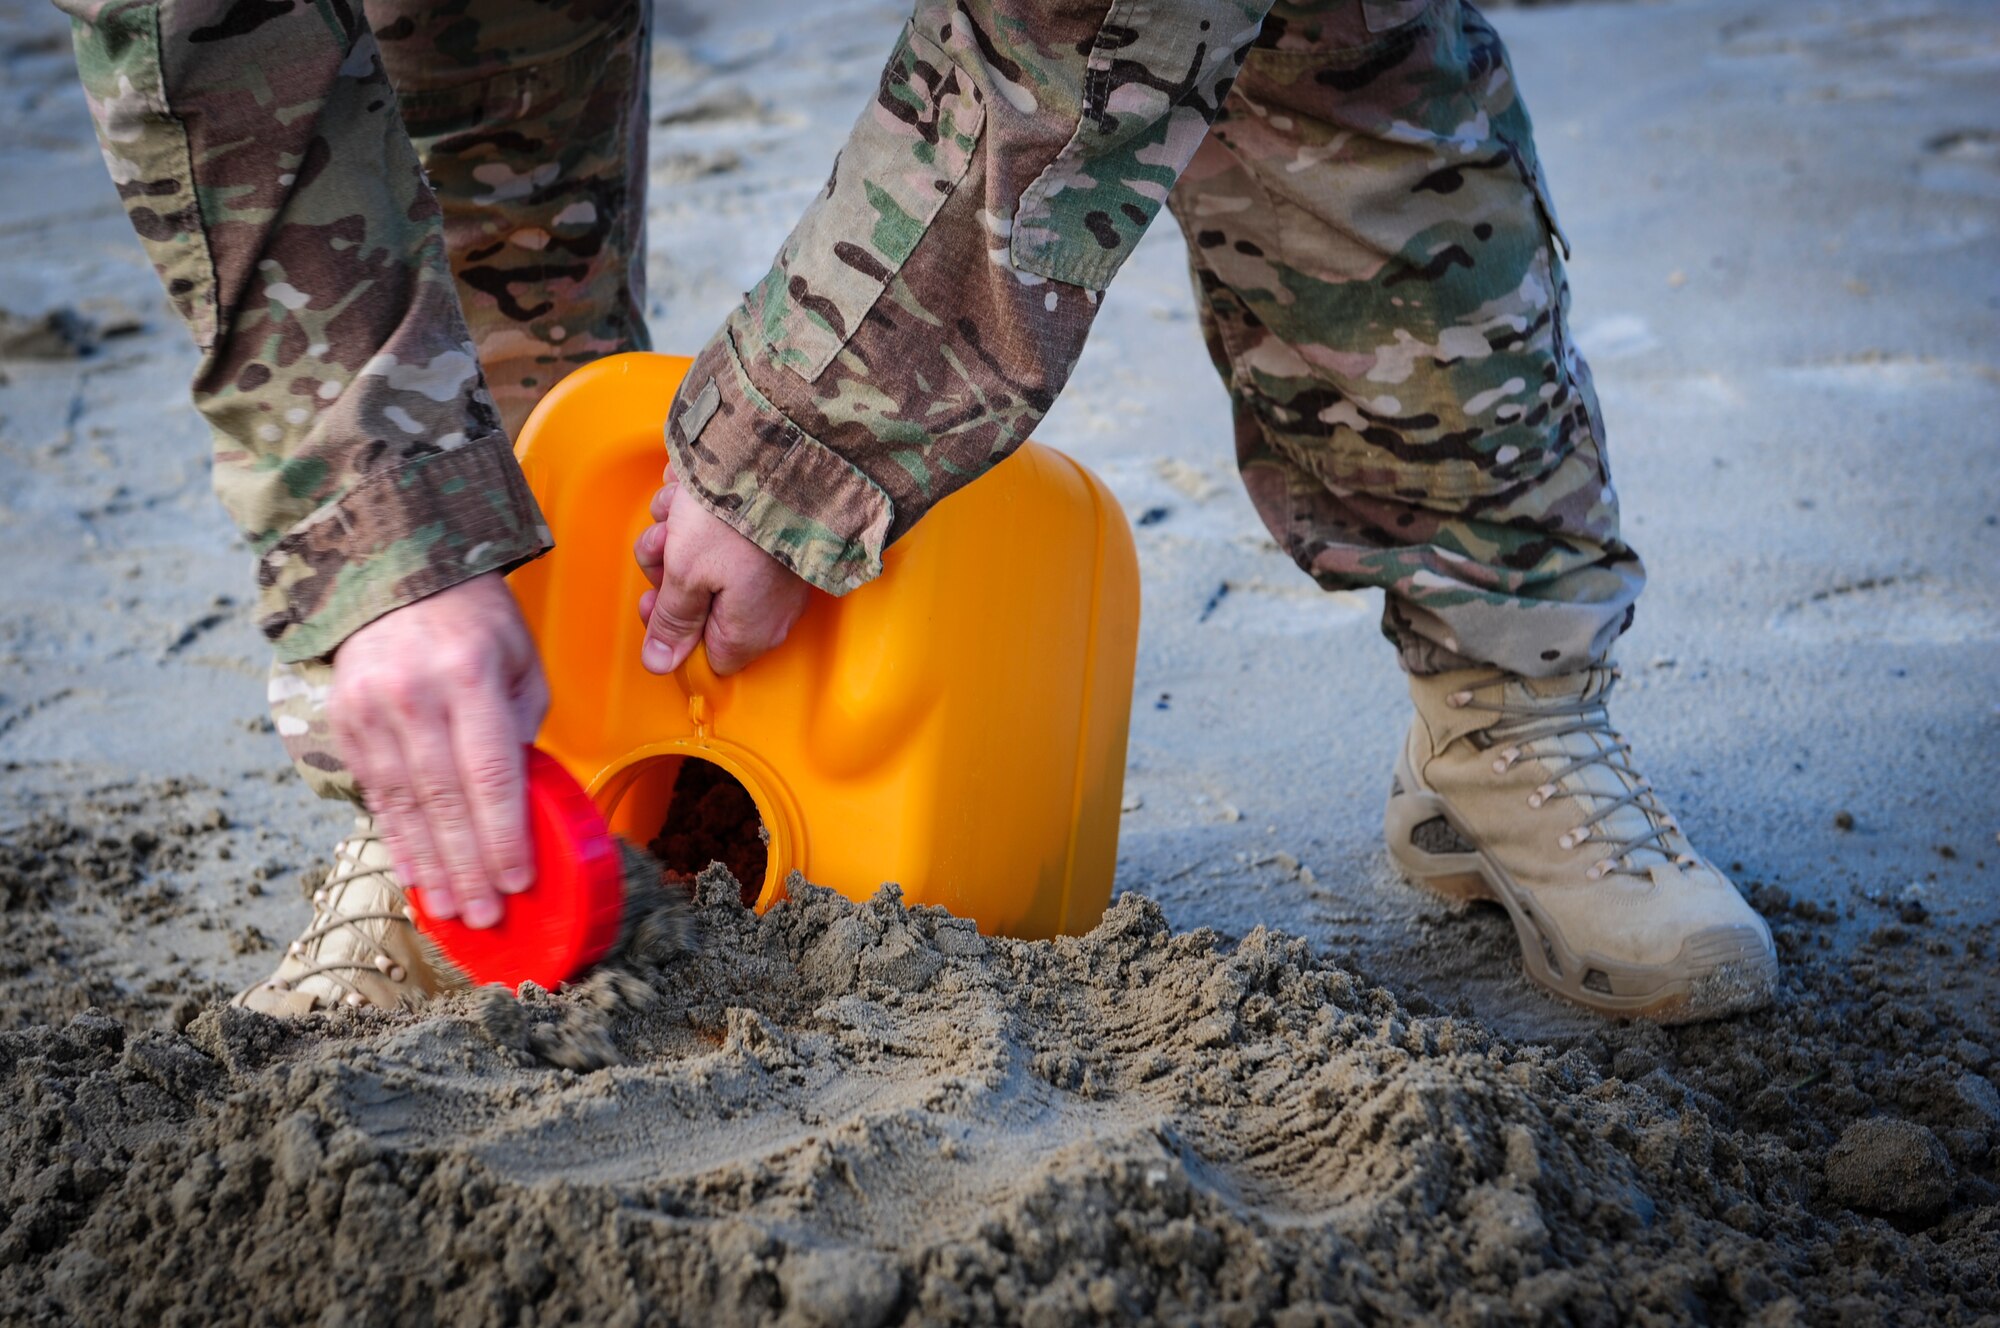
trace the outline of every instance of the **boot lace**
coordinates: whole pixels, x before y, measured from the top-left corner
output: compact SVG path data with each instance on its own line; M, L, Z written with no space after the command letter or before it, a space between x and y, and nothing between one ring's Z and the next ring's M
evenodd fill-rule
M1586 818L1559 838L1559 846L1569 850L1595 838L1606 845L1607 853L1586 872L1593 881L1614 874L1648 878L1651 857L1686 867L1696 866L1696 859L1669 847L1668 837L1681 831L1679 824L1659 801L1651 783L1632 766L1630 744L1609 723L1607 697L1621 674L1614 668L1593 670L1601 677L1575 698L1538 698L1528 702L1482 699L1476 693L1496 683L1520 682L1514 676L1499 672L1447 697L1452 707L1495 714L1501 719L1484 731L1495 749L1492 769L1500 775L1524 757L1537 757L1549 767L1548 780L1529 795L1528 804L1535 809L1563 799L1585 802ZM1628 806L1644 814L1649 828L1624 839L1598 835L1596 828ZM1622 795L1576 786L1570 777L1596 765L1612 772L1624 789ZM1570 755L1559 740L1575 735L1588 736L1592 750L1589 755Z
M359 923L374 921L411 925L407 910L346 911L342 906L349 884L377 877L392 893L400 893L387 867L363 865L363 847L380 843L381 837L371 826L365 830L358 829L336 850L334 871L310 896L315 909L311 926L288 946L288 955L306 966L301 970L269 984L280 989L295 989L308 979L321 978L336 989L340 1001L353 1007L371 1004L366 994L352 981L353 974L377 974L397 984L407 979L407 971ZM351 933L341 955L329 959L312 952L319 941L342 931Z

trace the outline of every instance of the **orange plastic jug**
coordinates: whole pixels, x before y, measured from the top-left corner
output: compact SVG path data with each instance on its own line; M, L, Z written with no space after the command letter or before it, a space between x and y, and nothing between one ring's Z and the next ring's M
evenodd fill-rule
M583 782L617 832L645 844L671 819L675 780L685 759L710 761L749 791L769 840L765 878L743 884L760 910L781 898L790 871L860 900L894 880L910 904L940 905L993 933L1035 938L1089 930L1107 905L1114 874L1139 606L1136 554L1123 511L1101 481L1073 459L1032 443L941 504L887 553L881 578L839 599L818 593L784 644L732 678L714 676L701 651L672 678L650 675L637 662L643 633L635 606L644 584L630 553L666 461L661 429L689 359L634 352L578 369L547 395L525 426L516 454L553 530L557 549L510 579L540 645L554 700L537 742Z

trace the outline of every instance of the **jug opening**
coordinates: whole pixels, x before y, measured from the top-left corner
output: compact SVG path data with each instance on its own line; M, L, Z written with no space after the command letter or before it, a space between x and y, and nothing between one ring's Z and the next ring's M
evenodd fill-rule
M723 862L739 884L744 905L753 907L765 890L770 863L770 835L754 796L744 784L721 765L690 755L668 755L646 762L623 799L613 823L632 840L644 844L665 869L668 879L692 889L694 879L713 862Z

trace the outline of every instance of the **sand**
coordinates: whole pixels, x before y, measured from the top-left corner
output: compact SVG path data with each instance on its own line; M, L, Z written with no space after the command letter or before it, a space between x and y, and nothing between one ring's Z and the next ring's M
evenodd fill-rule
M2000 1219L1991 1146L2000 1135L1989 1050L1968 1040L1962 1014L1900 999L1882 971L1839 978L1811 960L1792 964L1778 1010L1724 1029L1614 1031L1563 1052L1500 1040L1475 1021L1398 998L1281 933L1174 933L1153 903L1128 893L1089 937L1040 944L992 940L938 910L906 911L892 887L864 906L795 881L793 899L760 918L741 907L735 881L718 868L703 876L700 954L604 974L562 994L484 990L413 1017L351 1012L290 1024L210 1004L175 1032L96 1012L0 1036L0 1320L163 1322L712 1323L1357 1323L1422 1316L1449 1325L1564 1316L1575 1322L1978 1322L2000 1314ZM1889 1038L1822 1006L1830 982L1861 986ZM1771 908L1788 950L1809 949L1813 925Z
M194 362L106 180L50 5L0 0L0 177L36 186L0 191L0 1111L0 1322L1373 1322L1973 1322L1996 1319L2000 816L2000 592L1988 571L2000 500L1991 249L2000 190L2000 24L1979 0L1684 0L1501 13L1575 251L1575 334L1594 364L1632 535L1652 566L1617 703L1647 771L1774 927L1785 963L1778 1005L1725 1026L1605 1026L1527 985L1503 915L1437 905L1387 870L1377 820L1405 704L1368 598L1314 592L1272 547L1229 476L1227 409L1195 332L1178 236L1159 226L1127 264L1071 386L1039 434L1097 468L1133 516L1146 590L1116 909L1092 938L1034 946L982 941L938 917L808 895L756 922L710 877L700 955L516 1003L486 992L418 1017L342 1016L285 1028L219 1004L274 964L342 822L302 793L261 710L265 648L250 617L249 559L214 505L186 384ZM870 0L744 4L659 8L648 313L663 348L698 345L815 192L907 6Z

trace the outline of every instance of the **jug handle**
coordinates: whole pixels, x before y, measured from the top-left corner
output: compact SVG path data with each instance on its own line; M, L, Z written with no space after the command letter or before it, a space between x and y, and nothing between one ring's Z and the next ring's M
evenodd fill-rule
M697 741L705 741L713 716L713 707L708 697L722 685L722 681L712 668L708 659L705 644L698 642L696 647L674 671L673 676L687 697L689 718L694 728Z

